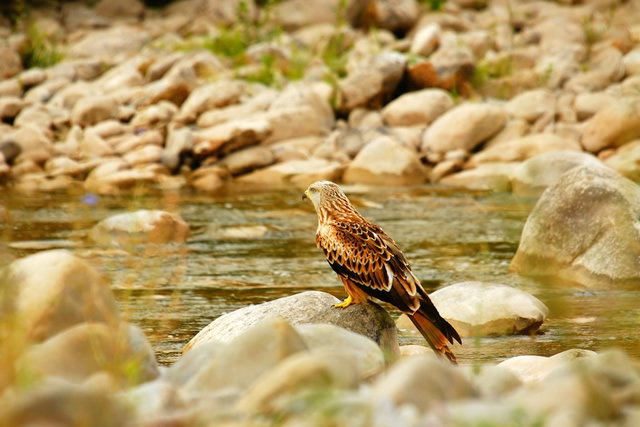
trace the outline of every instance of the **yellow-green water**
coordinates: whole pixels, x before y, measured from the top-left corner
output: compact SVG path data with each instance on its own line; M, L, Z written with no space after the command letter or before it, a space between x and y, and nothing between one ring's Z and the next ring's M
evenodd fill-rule
M202 328L220 315L242 307L316 288L343 298L342 286L314 244L316 217L310 204L301 201L301 190L257 192L235 188L216 196L187 193L163 193L116 197L76 195L51 195L21 196L6 192L0 196L0 202L9 213L9 219L0 224L0 234L13 255L22 256L46 249L65 248L88 260L105 274L112 285L125 316L142 327L155 349L160 363L169 364L178 358L183 345ZM550 313L540 335L468 339L453 349L462 363L496 361L522 354L551 355L570 348L601 349L616 346L640 357L640 335L637 326L640 322L639 291L590 291L544 283L508 273L509 262L516 251L521 229L536 200L522 199L506 194L456 192L438 187L425 186L413 188L345 189L361 212L384 228L404 251L418 277L429 291L461 281L478 280L511 285L532 293L550 307ZM191 226L192 235L185 246L161 250L143 247L120 249L95 247L85 239L87 231L100 220L114 214L145 208L178 211ZM423 343L421 336L402 334L400 343Z

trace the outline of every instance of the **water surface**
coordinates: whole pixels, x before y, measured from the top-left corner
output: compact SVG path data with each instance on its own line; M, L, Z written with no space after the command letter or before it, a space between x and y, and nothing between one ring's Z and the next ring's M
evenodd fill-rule
M327 291L341 298L345 296L342 286L314 242L316 216L310 203L301 201L301 190L251 191L235 188L216 196L188 193L165 193L112 197L61 194L28 196L5 193L0 196L0 202L8 212L9 219L0 224L0 233L12 255L23 256L45 249L65 248L88 260L105 274L112 285L125 316L142 327L154 347L160 363L167 365L178 359L183 345L202 328L221 315L239 308L312 289ZM518 198L508 194L458 192L434 186L409 188L386 188L344 187L363 215L380 225L399 245L411 263L416 274L428 291L462 281L477 280L511 285L532 293L549 306L551 312L539 335L466 339L453 350L461 363L494 362L522 354L551 355L570 348L598 350L614 346L640 357L638 291L594 291L542 282L508 273L509 262L516 251L521 229L536 200ZM143 246L129 249L98 248L84 240L88 230L97 222L111 215L144 208L179 212L191 226L192 234L186 245L160 250ZM425 344L420 336L402 332L401 343ZM395 318L399 314L387 306Z

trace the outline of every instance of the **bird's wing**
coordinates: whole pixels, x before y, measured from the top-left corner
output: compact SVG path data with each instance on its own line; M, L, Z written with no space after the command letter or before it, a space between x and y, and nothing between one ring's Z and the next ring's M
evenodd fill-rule
M392 239L378 226L369 222L338 222L334 221L320 228L316 237L316 243L323 251L330 265L339 276L352 282L371 295L384 301L391 302L399 308L405 308L409 311L415 311L420 307L418 289L422 290L418 280L413 274L405 257Z

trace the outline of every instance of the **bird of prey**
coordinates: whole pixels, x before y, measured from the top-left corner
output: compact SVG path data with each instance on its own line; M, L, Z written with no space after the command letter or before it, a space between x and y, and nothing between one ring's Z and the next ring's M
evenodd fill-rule
M310 185L303 195L301 199L311 199L318 216L318 226L316 236L316 244L324 253L330 265L340 278L348 295L344 301L336 306L344 308L354 303L364 303L373 298L392 304L408 316L435 352L455 363L455 357L446 343L461 342L459 334L439 313L413 272L406 258L393 240L378 226L364 218L352 205L338 185L329 181L319 181Z

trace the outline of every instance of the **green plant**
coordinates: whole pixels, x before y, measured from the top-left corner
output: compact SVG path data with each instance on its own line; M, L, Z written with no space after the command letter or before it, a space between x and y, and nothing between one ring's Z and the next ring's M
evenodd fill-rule
M30 25L27 31L27 35L24 48L21 53L22 63L25 68L29 68L38 67L45 68L60 62L64 56L58 49L56 45L45 37L34 25Z

